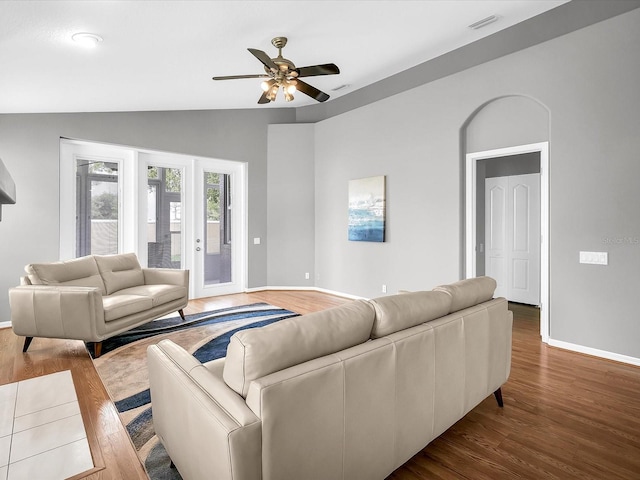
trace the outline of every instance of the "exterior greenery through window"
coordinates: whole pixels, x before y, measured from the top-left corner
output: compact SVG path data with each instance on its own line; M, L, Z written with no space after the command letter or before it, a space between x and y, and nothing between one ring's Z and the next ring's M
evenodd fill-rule
M207 206L206 210L207 214L207 220L212 221L220 221L220 174L211 172L205 172L205 185L207 185L206 192L206 196Z

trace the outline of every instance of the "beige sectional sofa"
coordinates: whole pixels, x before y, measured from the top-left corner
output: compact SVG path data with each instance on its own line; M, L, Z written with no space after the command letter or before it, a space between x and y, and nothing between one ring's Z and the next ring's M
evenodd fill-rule
M30 264L25 267L27 276L21 278L21 285L9 290L12 327L15 333L26 337L23 351L27 351L33 337L76 339L94 343L94 356L98 357L101 352L101 341L176 310L184 318L182 310L188 303L189 272L185 270L141 268L135 253L114 255L92 255L61 262Z
M184 480L212 479L221 480L382 480L494 392L502 406L501 387L510 373L512 317L504 298L492 299L496 281L485 276L425 291L389 296L369 301L358 300L336 308L284 320L265 327L240 331L232 336L225 358L203 364L168 339L148 348L148 362L155 431Z

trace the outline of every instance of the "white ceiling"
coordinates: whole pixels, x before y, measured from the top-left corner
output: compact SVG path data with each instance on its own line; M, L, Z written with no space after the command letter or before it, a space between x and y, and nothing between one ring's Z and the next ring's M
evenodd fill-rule
M247 47L257 48L274 57L278 54L269 41L277 35L290 38L282 53L298 67L333 62L341 69L340 75L305 78L307 82L336 98L559 6L569 0L529 0L317 1L147 1L0 1L0 113L128 111L298 107L316 102L298 92L293 102L285 103L280 94L277 102L262 106L256 103L261 93L259 78L212 82L211 76L263 73L262 64L247 51ZM94 49L81 48L70 39L76 32L92 32L105 39ZM479 30L469 30L468 25L491 15L500 15L499 21ZM337 91L332 90L343 85L349 85Z

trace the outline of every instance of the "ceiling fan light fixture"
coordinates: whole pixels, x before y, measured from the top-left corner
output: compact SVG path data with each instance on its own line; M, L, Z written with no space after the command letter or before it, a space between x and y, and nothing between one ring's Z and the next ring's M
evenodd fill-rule
M289 82L285 89L285 92L291 95L296 92L297 89L295 83Z
M271 87L270 83L267 81L263 81L261 84L261 89L265 92L269 91L269 90Z
M284 96L286 101L289 102L293 100L294 100L293 94L289 93L288 89L284 91Z
M270 88L270 89L266 96L268 100L273 101L275 101L279 88L279 85L275 84Z

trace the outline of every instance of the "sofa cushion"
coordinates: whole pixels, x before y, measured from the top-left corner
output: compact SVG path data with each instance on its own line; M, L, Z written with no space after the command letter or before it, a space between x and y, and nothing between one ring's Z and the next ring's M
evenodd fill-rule
M91 287L98 288L102 294L106 294L106 288L101 276L96 262L93 256L87 256L65 261L46 263L29 264L25 268L30 283L36 285L61 285Z
M130 315L148 310L152 308L152 299L149 297L136 295L118 294L103 297L104 318L106 322L112 321Z
M181 299L187 297L187 289L182 286L162 284L156 284L152 285L142 285L128 288L117 291L114 295L136 295L148 297L152 299L152 306L155 307L172 301Z
M251 381L280 370L357 345L369 339L375 315L373 307L368 301L358 300L342 306L280 321L263 327L243 330L234 334L229 343L223 374L224 381L235 391L245 398Z
M105 285L107 296L113 293L123 289L140 285L144 285L144 275L141 267L135 254L129 252L128 254L106 255L94 255L95 260Z
M370 338L377 338L430 321L448 314L451 304L451 296L439 291L419 291L377 298L371 301L375 309L376 314Z
M437 286L434 291L444 292L450 295L452 299L451 307L449 313L455 312L478 304L493 298L493 295L497 285L496 281L492 277L483 276L474 278L462 280L448 285Z

